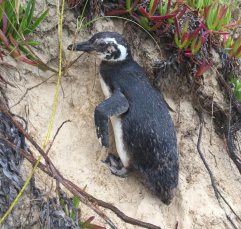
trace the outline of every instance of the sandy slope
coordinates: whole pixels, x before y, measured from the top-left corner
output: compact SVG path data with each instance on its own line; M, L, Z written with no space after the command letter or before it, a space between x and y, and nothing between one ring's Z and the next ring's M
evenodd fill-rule
M112 137L112 146L109 151L101 147L97 138L94 125L93 114L96 105L104 99L98 78L98 69L99 61L92 56L85 54L69 71L67 76L62 78L55 118L50 139L63 121L70 119L71 123L65 124L58 136L50 153L51 159L64 176L82 187L88 185L87 192L98 198L113 204L129 216L158 225L165 229L174 229L177 220L179 224L178 229L221 229L232 228L225 216L224 211L220 208L214 195L209 176L197 152L196 146L199 132L199 119L193 108L192 96L188 92L188 86L184 83L185 79L174 79L172 85L164 81L161 87L167 101L176 112L171 113L177 132L180 162L180 172L178 193L170 206L163 205L161 201L149 192L137 178L132 174L127 178L123 179L113 176L102 162L109 152L116 153ZM205 124L201 146L202 151L213 173L219 188L236 212L241 216L241 187L240 174L226 153L223 141L212 129L212 144L210 144L211 122L210 116L205 115ZM56 83L56 75L49 81L30 91L23 101L12 109L12 111L27 118L29 122L29 132L41 146L44 142L52 112ZM32 34L28 39L40 41L41 45L35 50L39 57L56 70L58 66L58 44L56 12L54 3L38 3L36 9L41 10L45 7L49 8L50 12L47 18L37 31ZM131 45L134 58L147 70L158 57L158 52L153 43L142 34L141 42L139 37L125 25L125 30L121 21L108 21L102 20L95 23L91 35L99 31L116 31L124 34ZM11 81L18 85L18 90L9 88L8 95L11 99L10 105L15 104L28 87L38 84L52 74L51 72L43 72L22 63L12 61L8 63L18 66L22 77L22 81L18 81L18 74L13 71ZM63 32L63 39L64 57L68 56L67 46L72 43L74 26L76 21L71 11L65 10L65 26ZM217 85L214 72L210 71L206 76L206 89L212 93L215 89L215 96L222 99L222 95ZM50 190L51 180L37 170L36 177L39 187L45 190ZM119 228L138 228L125 223L109 211L105 211ZM83 219L95 214L86 207L81 206ZM87 39L91 36L86 29L78 35L78 41L82 41ZM28 163L25 163L24 168L25 175L29 174L31 169ZM104 226L105 222L96 216L95 222ZM81 53L77 53L73 55L74 59ZM143 56L147 57L147 61L143 61ZM235 216L231 213L231 218L235 220Z

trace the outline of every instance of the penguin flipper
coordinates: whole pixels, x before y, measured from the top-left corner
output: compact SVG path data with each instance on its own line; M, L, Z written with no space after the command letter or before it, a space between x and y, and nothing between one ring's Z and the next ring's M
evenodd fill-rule
M128 176L130 172L127 168L124 167L120 159L121 158L118 158L114 155L110 153L109 152L108 156L105 161L101 161L107 165L111 172L113 174L119 177L124 178Z
M129 104L127 100L123 94L119 91L116 91L112 96L101 103L96 107L94 114L96 130L98 138L101 140L101 144L107 148L109 148L109 142L108 123L108 118L109 118L113 116L118 115L125 113L128 109L129 108Z

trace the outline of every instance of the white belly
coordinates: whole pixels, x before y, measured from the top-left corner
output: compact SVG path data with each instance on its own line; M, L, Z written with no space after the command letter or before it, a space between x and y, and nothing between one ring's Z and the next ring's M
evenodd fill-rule
M130 163L130 158L128 154L124 148L123 139L123 134L121 121L119 117L120 116L113 116L109 119L111 119L112 126L114 131L116 147L117 151L122 162L124 166L124 167L128 168ZM101 76L100 74L100 81L102 89L103 92L107 100L110 96L111 98L111 93L109 87L105 83Z

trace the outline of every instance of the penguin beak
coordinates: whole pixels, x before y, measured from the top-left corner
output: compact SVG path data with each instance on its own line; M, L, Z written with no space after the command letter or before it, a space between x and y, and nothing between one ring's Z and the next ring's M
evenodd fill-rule
M73 49L73 51L82 51L89 52L94 50L94 48L90 43L89 41L84 41L86 42L75 43ZM73 44L69 45L67 49L70 50L72 49Z

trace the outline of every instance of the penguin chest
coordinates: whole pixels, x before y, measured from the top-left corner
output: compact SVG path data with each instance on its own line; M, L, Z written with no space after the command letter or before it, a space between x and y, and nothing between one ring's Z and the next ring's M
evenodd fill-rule
M123 141L123 131L122 124L120 116L113 116L111 117L110 117L112 125L114 131L116 147L118 154L121 160L124 167L128 168L130 165L130 157L125 148L125 145ZM112 94L109 87L104 81L100 74L100 81L103 93L104 93L106 99L108 99Z

